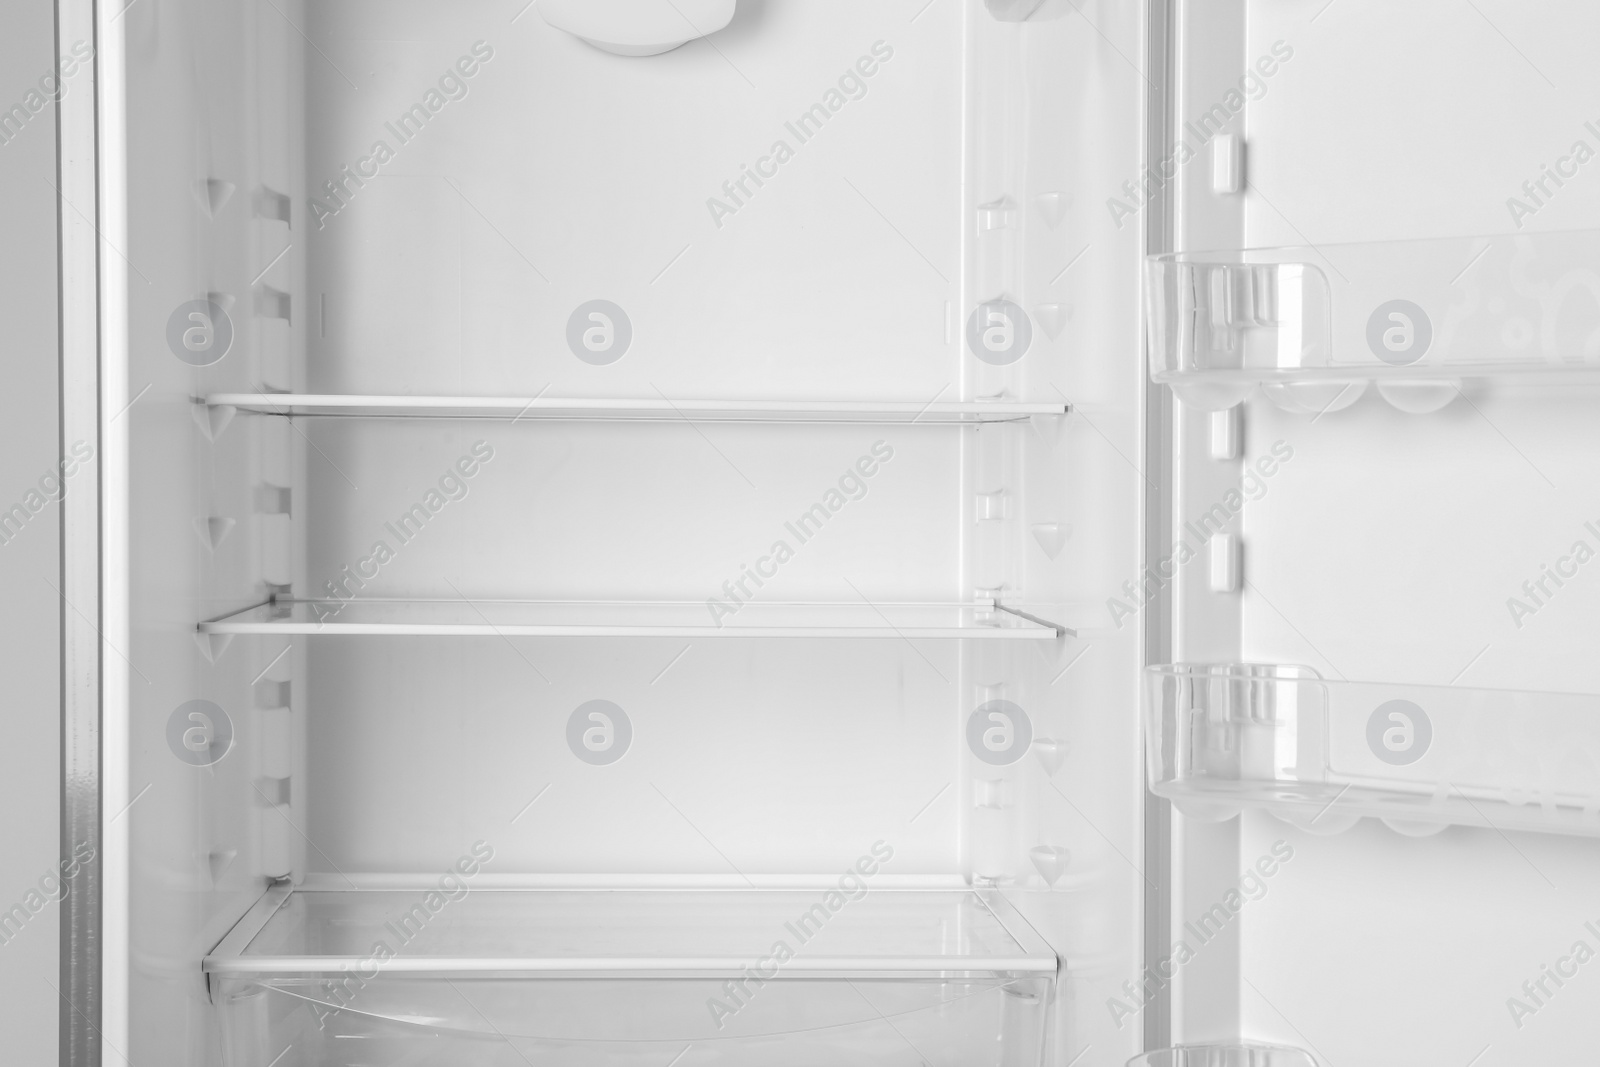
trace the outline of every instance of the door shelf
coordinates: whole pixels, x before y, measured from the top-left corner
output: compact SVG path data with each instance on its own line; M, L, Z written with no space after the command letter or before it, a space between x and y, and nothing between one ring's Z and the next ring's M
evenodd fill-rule
M1190 817L1214 822L1234 817L1246 806L1263 808L1311 832L1339 832L1363 817L1377 817L1401 833L1424 836L1450 824L1600 837L1600 696L1325 680L1305 666L1226 663L1165 665L1146 669L1147 758L1150 788Z
M1003 1046L1006 1064L1038 1067L1058 964L1056 955L997 892L871 888L871 876L809 889L477 889L469 875L440 882L436 875L404 889L326 891L275 886L203 962L224 1033L227 1067L265 1067L292 1046L281 1067L341 1062L358 1048L380 1063L391 1053L427 1051L457 1067L488 1067L518 1061L633 1065L744 1063L772 1067L836 1061L843 1052L894 1065L990 1063Z
M205 398L204 405L225 419L234 412L286 416L380 418L491 419L517 421L600 421L859 424L974 425L1022 422L1037 418L1060 418L1069 412L1066 402L1035 403L989 400L971 402L730 400L672 400L665 398L591 398L308 394L256 392L211 394Z
M1156 255L1147 260L1146 317L1153 380L1173 386L1187 403L1218 410L1239 402L1260 384L1285 407L1331 411L1354 402L1373 381L1391 402L1405 410L1428 410L1450 400L1462 379L1600 383L1600 230L1553 233Z
M1019 609L999 604L748 602L732 615L714 616L705 602L645 602L365 599L361 600L276 600L198 624L199 633L219 635L355 635L378 636L513 637L845 638L1013 640L1052 641L1075 632Z

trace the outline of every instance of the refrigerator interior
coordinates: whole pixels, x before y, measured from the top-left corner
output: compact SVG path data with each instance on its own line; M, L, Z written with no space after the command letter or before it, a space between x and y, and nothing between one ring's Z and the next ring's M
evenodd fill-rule
M1107 621L1106 592L1138 573L1141 493L1140 231L1107 231L1095 193L1138 172L1141 12L1102 4L1091 28L1070 3L742 1L728 28L658 56L610 55L547 23L531 4L146 0L100 22L128 145L105 173L131 207L118 261L129 315L127 371L104 400L121 428L129 507L126 786L108 789L108 878L126 888L127 916L108 910L104 1040L134 1061L253 1067L383 1063L1061 1063L1120 1062L1140 1048L1142 1029L1108 1014L1105 1001L1139 966L1143 874L1138 625Z
M1600 1037L1586 960L1600 945L1596 610L1587 564L1600 548L1593 376L1600 311L1599 116L1587 110L1600 14L1570 2L1310 0L881 0L741 0L727 28L653 57L607 54L516 1L148 0L100 15L103 197L130 207L105 233L106 300L126 311L127 353L101 398L109 531L125 491L127 542L107 548L107 604L127 603L125 631L108 625L104 1039L108 1058L198 1065L900 1063L1115 1067L1150 1048L1149 1067L1532 1063L1578 1057Z

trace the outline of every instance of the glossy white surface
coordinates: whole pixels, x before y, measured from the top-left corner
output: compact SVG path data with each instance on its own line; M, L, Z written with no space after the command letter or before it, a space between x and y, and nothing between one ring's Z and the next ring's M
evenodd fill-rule
M624 56L649 56L672 50L689 41L722 30L733 19L737 0L537 0L537 9L547 23L564 30L605 51Z

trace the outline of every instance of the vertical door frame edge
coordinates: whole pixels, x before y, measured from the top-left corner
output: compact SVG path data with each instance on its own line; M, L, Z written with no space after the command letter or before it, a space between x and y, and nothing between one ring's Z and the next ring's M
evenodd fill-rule
M1143 1038L1146 1051L1172 1045L1172 987L1160 969L1172 940L1172 812L1170 802L1144 790L1144 968L1138 984L1149 998L1143 1010ZM1148 339L1143 328L1144 272L1141 261L1138 282L1140 297L1140 375L1144 390L1144 435L1141 467L1145 476L1142 544L1146 563L1162 559L1172 542L1173 498L1167 483L1171 468L1173 419L1171 392L1149 379ZM1150 179L1149 165L1164 158L1174 134L1176 0L1149 0L1145 6L1145 84L1142 182ZM1171 585L1162 585L1142 613L1143 666L1172 660L1173 623ZM1175 241L1174 183L1157 179L1144 214L1144 254L1171 252ZM1139 775L1144 779L1146 737L1142 707L1144 677L1139 678L1140 744Z
M63 877L59 949L58 1059L62 1067L102 1067L102 1059L126 1044L106 1033L104 966L115 954L106 952L106 872L103 686L106 665L102 653L106 621L102 561L105 455L101 310L104 231L104 190L100 174L102 93L106 84L96 0L55 0L55 55L74 55L87 43L93 55L73 77L73 89L56 100L56 157L60 459L81 462L60 502L60 831L60 867Z

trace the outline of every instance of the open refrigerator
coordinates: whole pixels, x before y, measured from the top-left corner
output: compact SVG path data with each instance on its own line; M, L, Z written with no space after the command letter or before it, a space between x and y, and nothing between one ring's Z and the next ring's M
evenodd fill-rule
M67 497L68 837L94 847L97 895L73 897L64 1063L234 1067L870 1064L941 1067L1281 1067L1548 1062L1581 1057L1600 1035L1600 681L1599 495L1600 113L1586 113L1600 13L1570 2L1310 0L597 0L60 2L60 41L94 56L61 106L65 442L92 442L98 492Z

